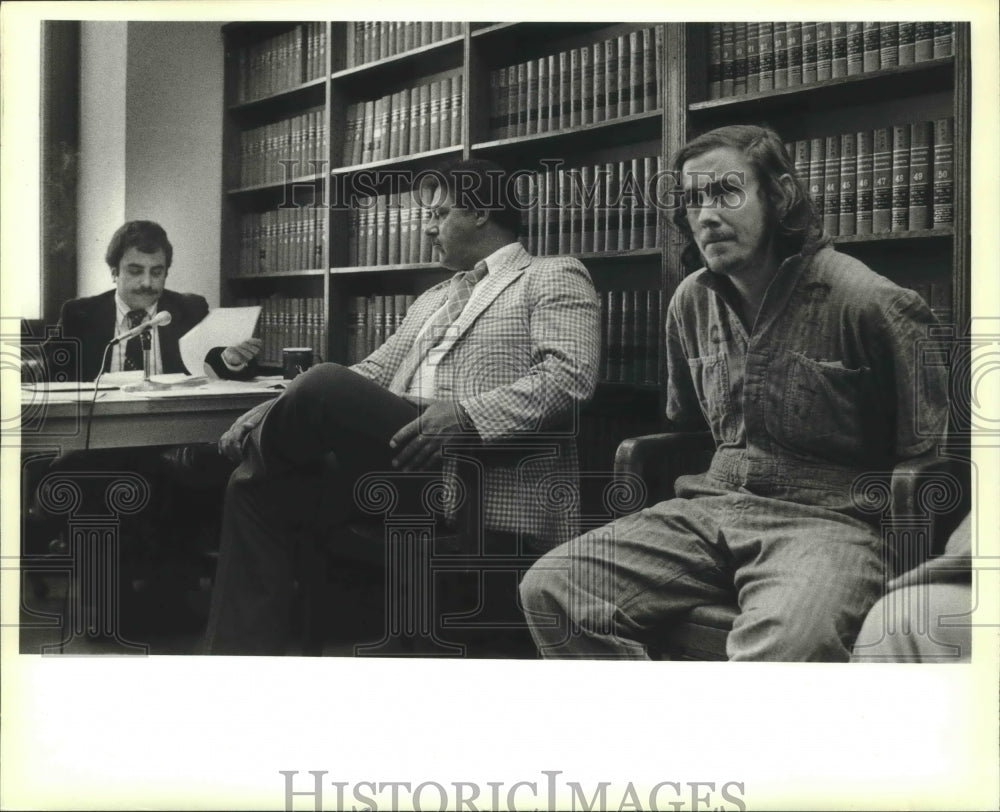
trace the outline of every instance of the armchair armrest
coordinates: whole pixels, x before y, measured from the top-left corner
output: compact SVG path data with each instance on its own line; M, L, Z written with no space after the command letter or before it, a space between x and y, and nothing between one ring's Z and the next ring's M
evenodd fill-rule
M714 440L708 430L696 432L672 432L649 435L626 439L618 446L614 463L615 474L630 474L641 478L647 489L647 505L673 497L675 478L684 474L704 472L708 468L715 449Z
M894 527L903 527L917 519L930 522L930 555L937 555L941 553L949 535L970 510L971 498L968 463L932 452L899 463L894 467L891 482L891 519Z

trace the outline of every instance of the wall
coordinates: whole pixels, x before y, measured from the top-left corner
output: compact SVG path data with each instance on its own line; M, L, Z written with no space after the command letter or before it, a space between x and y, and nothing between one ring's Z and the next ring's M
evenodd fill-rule
M81 162L79 296L107 290L112 283L102 256L112 232L127 219L152 219L165 227L175 250L168 283L172 289L203 294L213 307L219 304L221 153L223 48L219 22L91 22L83 24L83 54Z
M104 255L109 238L125 218L126 158L126 60L127 22L84 22L81 29L80 144L77 245L78 250L77 296L93 295L111 287L110 273L104 262Z

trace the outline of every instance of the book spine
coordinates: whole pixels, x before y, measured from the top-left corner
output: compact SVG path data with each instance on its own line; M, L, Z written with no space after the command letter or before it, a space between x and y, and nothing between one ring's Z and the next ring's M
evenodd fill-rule
M814 205L817 214L822 220L825 215L825 194L824 177L825 155L825 140L821 137L809 139L809 164L808 183L809 193Z
M915 62L927 61L933 59L934 41L934 23L925 21L915 23L915 39L914 48Z
M607 100L605 78L605 47L603 41L592 44L593 95L593 113L592 118L594 122L601 122L607 119Z
M908 125L900 125L892 127L892 188L891 231L907 231L909 216L910 162L910 129Z
M760 67L759 36L760 23L750 21L747 25L747 43L746 47L747 69L747 93L755 93L760 91Z
M619 217L618 208L620 204L620 177L617 163L612 161L605 165L606 172L605 177L605 228L604 233L605 237L604 250L610 252L618 251L619 233Z
M618 94L617 89L618 64L617 39L612 38L605 41L605 57L604 61L605 69L605 75L604 79L605 93L606 121L617 117Z
M438 81L430 83L430 96L428 130L428 149L432 151L441 148L441 117L442 95L442 83Z
M579 172L582 185L581 210L581 252L588 253L594 251L595 235L595 214L594 209L595 197L594 193L595 177L595 167L591 165L584 165Z
M634 338L635 316L633 309L632 291L622 290L617 293L620 300L621 318L621 329L619 339L619 350L620 356L618 361L615 380L621 382L630 382L631 371L635 353Z
M569 51L570 77L570 108L569 127L577 127L581 124L582 104L582 82L581 49L575 48Z
M735 80L735 23L725 22L721 24L721 97L728 98L734 94Z
M857 215L857 140L855 132L840 136L840 202L839 235L852 235L856 233Z
M760 68L759 83L759 91L764 92L774 89L774 59L773 22L759 22L758 48Z
M401 261L401 243L400 239L401 219L401 212L398 192L393 192L389 197L387 203L387 264L398 265Z
M802 84L811 84L817 82L817 64L818 60L817 41L817 22L803 22L801 34L802 46Z
M809 143L808 139L802 139L794 142L791 155L796 175L805 186L808 192L809 178L809 164L810 160Z
M863 43L862 66L863 72L870 72L879 70L881 49L880 38L880 23L876 21L867 21L863 24Z
M655 28L646 28L641 31L642 51L642 100L640 109L644 112L650 112L658 109L657 92L658 87L656 69L656 43Z
M440 81L442 96L441 102L440 123L440 143L441 147L447 147L452 145L452 122L454 118L453 104L454 102L454 93L453 86L457 77L448 77Z
M623 117L629 114L631 99L631 92L632 86L630 72L631 58L629 35L623 34L617 37L618 65L617 88L618 94L617 117Z
M621 300L616 291L607 291L604 297L607 316L605 323L606 327L604 342L604 357L605 361L603 379L612 383L618 380L621 358L621 351L620 342L622 319Z
M846 22L847 75L858 75L864 72L864 22Z
M656 108L659 109L663 107L662 83L661 78L663 74L664 46L664 26L660 24L654 27L654 60L655 66L654 71L656 86L656 95L655 100Z
M525 63L526 85L526 119L525 134L535 134L539 132L539 80L536 60L530 60Z
M898 22L898 65L904 65L914 64L915 60L915 22Z
M419 97L418 110L418 152L427 152L430 148L430 118L431 96L431 89L430 84L426 83L419 86L418 97Z
M932 58L936 59L949 57L953 55L953 22L934 22L933 27L933 35Z
M817 22L816 27L816 51L817 55L816 76L817 81L825 81L831 78L832 74L832 22Z
M540 57L536 62L535 68L538 79L538 101L537 132L542 133L548 132L550 128L550 117L551 105L549 72L548 67L549 63L547 57Z
M492 72L495 77L496 88L495 117L491 118L491 130L497 139L507 138L508 128L508 115L509 93L506 68L500 68Z
M631 295L631 303L632 323L631 338L632 358L630 368L627 376L628 382L638 384L643 382L649 350L646 340L647 329L646 322L647 315L646 300L647 290L632 290Z
M657 208L654 204L656 199L654 185L656 181L656 156L648 156L643 159L643 168L644 178L643 189L644 207L642 248L654 248L658 246L657 235Z
M953 186L954 170L953 166L954 144L954 119L950 117L937 119L934 123L933 158L933 199L932 222L934 227L944 227L953 225Z
M788 54L787 65L787 83L789 87L802 85L803 67L802 26L801 22L786 22L786 45Z
M880 69L887 69L899 65L899 34L900 24L895 22L880 22L879 27L880 57L879 62Z
M568 51L561 51L558 56L559 69L559 126L561 130L570 127L572 100L571 95L572 81L570 55Z
M629 33L628 37L629 47L629 104L627 110L629 116L642 112L644 97L643 68L643 47L641 31L636 30Z
M860 235L872 234L873 198L873 134L870 130L856 133L857 177L856 233Z
M787 22L774 22L774 89L781 89L788 86L788 55Z
M734 23L733 90L733 95L744 95L747 91L747 24L743 22Z
M644 193L645 185L644 164L642 158L634 156L631 160L631 169L630 173L632 180L630 200L630 221L628 248L633 249L643 248L644 232Z
M831 78L840 78L848 75L848 50L847 23L842 21L832 21L831 26L831 43L832 49Z
M835 135L826 137L825 142L826 146L824 172L824 231L831 236L839 235L840 209L840 137Z
M582 207L580 189L582 181L581 169L577 168L567 169L566 174L569 191L569 203L567 211L569 223L569 253L578 254L582 252Z
M908 230L919 230L931 227L931 149L933 122L928 121L910 123L910 176Z
M874 130L873 141L874 162L873 169L873 233L882 233L890 231L892 222L891 218L893 195L893 151L892 132L890 128L884 127Z
M453 146L461 145L462 141L462 135L461 130L464 113L464 80L462 74L452 77L452 99L449 144Z

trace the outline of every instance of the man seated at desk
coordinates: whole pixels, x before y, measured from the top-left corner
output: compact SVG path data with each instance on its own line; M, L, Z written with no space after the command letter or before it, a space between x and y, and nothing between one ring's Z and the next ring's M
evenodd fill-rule
M77 339L78 343L61 341L58 345L76 353L75 362L70 368L79 371L80 380L91 381L97 377L109 342L164 310L172 314L169 324L151 327L151 374L180 373L201 374L202 370L185 370L180 354L179 339L208 315L207 301L197 294L184 294L165 289L165 283L173 256L173 249L163 228L153 221L138 220L126 222L114 233L105 255L116 288L97 295L70 300L63 305L60 321L62 339ZM254 361L262 346L260 339L251 338L228 347L215 347L204 360L220 378L247 379L255 374ZM143 370L143 359L140 338L136 336L113 347L104 362L103 372Z
M164 229L153 221L137 220L124 223L112 237L105 256L116 288L97 295L70 300L63 305L60 318L61 333L42 345L43 378L51 378L56 367L56 352L70 352L69 362L59 358L58 369L71 371L81 381L92 381L102 372L143 371L144 356L139 335L108 348L110 341L165 311L170 313L170 323L150 327L150 374L181 373L202 374L203 370L186 370L181 358L179 339L208 315L208 304L202 296L169 291L165 286L174 251ZM177 559L175 543L191 537L204 524L212 538L220 492L233 466L218 454L213 444L156 449L137 447L68 452L56 458L47 471L76 477L84 500L79 511L101 516L106 512L102 487L89 475L122 472L140 475L149 483L152 497L148 506L134 516L120 516L125 557L141 550L145 560L153 549L159 562ZM263 345L260 339L250 338L232 346L212 348L204 361L220 378L248 379L257 373L255 358ZM62 522L46 515L36 499L27 509L34 522L28 532L38 537L27 546L49 545L62 531ZM187 530L170 529L183 520ZM155 575L160 564L150 568Z

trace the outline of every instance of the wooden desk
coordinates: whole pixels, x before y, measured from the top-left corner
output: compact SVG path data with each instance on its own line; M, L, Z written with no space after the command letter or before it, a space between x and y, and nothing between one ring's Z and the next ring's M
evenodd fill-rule
M224 381L226 392L219 394L199 394L196 389L182 395L173 394L169 396L128 394L116 390L102 391L95 402L91 427L90 448L113 448L214 442L228 429L237 417L256 405L279 394L280 390L262 388L258 385ZM22 390L22 419L21 446L25 449L58 447L62 452L84 449L90 396L72 401L63 393L47 394Z
M71 583L62 618L62 641L43 648L42 652L87 652L87 638L106 638L109 651L149 653L147 644L124 639L120 631L119 601L121 570L119 512L130 499L118 483L142 478L126 472L110 473L105 480L95 479L105 491L108 514L76 513L80 496L73 500L71 490L63 490L50 507L42 503L52 515L67 517L61 547L44 554L21 557L22 569L43 571L55 568L69 572ZM94 405L89 448L96 449L215 443L236 418L254 406L279 394L281 390L267 388L259 384L219 381L204 388L169 394L130 394L115 390L101 391ZM86 440L87 420L92 392L75 394L22 390L21 436L22 458L84 449ZM72 484L73 471L61 475Z

